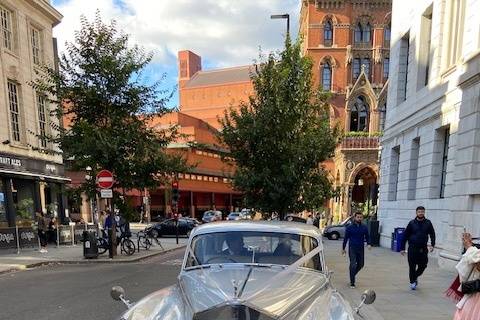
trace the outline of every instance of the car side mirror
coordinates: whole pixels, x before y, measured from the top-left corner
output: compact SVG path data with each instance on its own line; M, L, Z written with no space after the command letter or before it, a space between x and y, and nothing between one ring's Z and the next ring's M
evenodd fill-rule
M120 286L116 286L112 287L110 294L113 300L120 301L123 296L124 298L125 294L125 290Z
M368 305L374 303L374 302L376 299L376 294L374 290L369 289L369 290L364 291L364 292L362 295L362 301L366 304Z
M125 290L120 286L115 286L111 288L110 294L113 300L124 302L123 303L127 306L125 307L129 308L133 305L130 301L125 298Z
M365 291L364 291L361 297L361 301L359 305L355 308L355 312L358 314L363 305L368 305L373 303L376 299L376 295L375 291L369 289Z

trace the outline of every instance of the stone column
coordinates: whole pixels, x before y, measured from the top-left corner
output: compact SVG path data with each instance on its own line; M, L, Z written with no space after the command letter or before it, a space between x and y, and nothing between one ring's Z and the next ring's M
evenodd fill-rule
M46 202L45 189L46 183L44 182L40 182L39 184L39 188L41 208L42 212L46 212Z

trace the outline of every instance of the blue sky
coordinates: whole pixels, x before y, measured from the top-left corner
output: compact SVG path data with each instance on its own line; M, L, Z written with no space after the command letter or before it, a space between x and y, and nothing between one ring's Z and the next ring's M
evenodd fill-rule
M291 33L297 33L300 0L94 0L52 0L52 4L64 15L64 19L54 30L54 36L59 39L59 49L63 50L63 42L72 40L74 30L79 30L79 18L81 13L91 19L98 8L105 21L116 20L120 28L130 35L133 42L154 53L154 58L146 73L146 78L152 81L158 80L166 72L165 89L173 89L177 83L177 54L179 50L189 49L202 57L202 68L206 70L216 68L250 64L258 55L260 46L263 52L278 50L282 47L286 24L285 20L270 20L270 14L290 13L291 17ZM168 105L173 108L178 105L178 91Z

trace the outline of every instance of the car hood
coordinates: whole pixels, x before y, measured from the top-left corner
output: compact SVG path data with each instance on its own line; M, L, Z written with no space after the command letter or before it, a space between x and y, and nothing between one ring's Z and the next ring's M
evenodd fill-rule
M254 266L246 266L235 264L224 264L222 265L213 265L207 268L191 270L182 273L179 279L180 285L195 314L199 313L217 306L220 307L226 304L236 304L247 305L263 314L275 317L282 316L308 302L310 298L324 295L327 303L330 289L326 276L319 272L302 268L282 276L280 280L277 276L282 269L278 267Z
M324 320L353 320L353 311L340 294L332 289L325 275L321 273L301 268L286 274L279 272L279 268L261 267L253 267L238 265L225 265L212 265L204 268L187 271L183 271L179 277L177 285L158 291L144 298L124 314L121 319L134 320L151 320L155 319L172 320L213 319L234 319L229 315L234 314L233 309L237 306L245 307L252 311L255 316L250 319L260 319L305 320L309 319Z

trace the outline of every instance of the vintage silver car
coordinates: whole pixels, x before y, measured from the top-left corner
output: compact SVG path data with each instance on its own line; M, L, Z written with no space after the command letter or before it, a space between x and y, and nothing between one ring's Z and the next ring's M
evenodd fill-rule
M338 291L333 288L330 279L330 274L325 263L321 234L318 228L308 225L286 222L260 221L254 222L238 221L202 225L192 230L186 250L181 270L176 284L153 293L134 304L126 299L124 290L120 287L112 288L111 294L114 299L123 301L129 309L118 319L131 320L191 320L234 319L269 320L273 319L298 320L353 320L358 309L354 310ZM362 301L360 305L372 303L375 299L375 292L368 290L362 296Z

